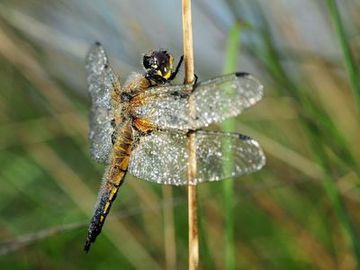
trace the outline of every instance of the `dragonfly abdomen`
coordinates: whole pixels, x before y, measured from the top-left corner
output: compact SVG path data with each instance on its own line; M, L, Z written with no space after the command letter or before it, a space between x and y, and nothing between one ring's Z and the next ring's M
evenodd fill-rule
M95 242L96 238L100 233L104 224L106 217L110 210L112 204L116 197L119 188L123 182L127 171L132 145L132 130L130 126L125 126L119 130L119 135L117 140L114 145L111 161L107 168L103 178L103 185L98 196L98 201L96 205L93 217L89 226L87 239L83 249L88 252L92 243Z

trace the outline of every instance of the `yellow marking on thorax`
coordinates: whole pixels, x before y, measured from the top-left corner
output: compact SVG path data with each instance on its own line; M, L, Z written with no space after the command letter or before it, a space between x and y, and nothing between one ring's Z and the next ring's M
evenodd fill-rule
M169 79L171 75L171 69L170 69L162 76L166 79Z
M169 62L169 68L165 74L163 75L162 75L165 79L169 79L172 73L173 67L174 59L172 55L170 55Z
M169 61L171 70L172 69L173 69L174 58L170 53L169 57L170 55Z

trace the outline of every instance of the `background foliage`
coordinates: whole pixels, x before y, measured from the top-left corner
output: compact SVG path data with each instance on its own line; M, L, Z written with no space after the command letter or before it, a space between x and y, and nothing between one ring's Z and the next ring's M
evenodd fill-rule
M297 0L285 1L218 1L193 1L195 69L201 81L235 68L255 74L265 84L265 96L262 102L226 124L224 128L252 136L260 142L267 154L267 165L261 172L234 180L230 191L221 183L199 185L200 223L200 260L202 269L356 269L360 264L358 229L360 223L359 206L360 200L359 185L360 139L359 112L360 82L358 69L360 40L359 1L301 1ZM112 64L122 80L133 71L141 69L141 54L152 48L168 48L177 58L182 54L181 1L101 1L65 0L54 1L34 0L3 0L0 4L0 266L4 269L126 269L187 268L187 213L185 189L164 187L128 176L101 235L88 256L83 253L82 247L103 169L89 158L87 140L89 103L86 90L84 58L89 46L96 40L101 41L111 57ZM234 252L234 261L226 259L225 250L229 250ZM233 221L233 238L229 223Z

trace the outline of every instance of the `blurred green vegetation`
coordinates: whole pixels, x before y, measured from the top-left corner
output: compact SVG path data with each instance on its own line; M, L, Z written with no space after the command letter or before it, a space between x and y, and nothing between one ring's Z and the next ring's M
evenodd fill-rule
M296 7L309 4L292 1L293 7L276 0L267 5L260 1L214 1L214 7L202 1L194 4L194 33L196 69L201 79L218 75L226 63L226 72L234 68L233 55L241 64L241 70L254 72L265 85L265 100L225 125L225 129L250 135L260 142L267 154L267 166L256 174L235 179L224 189L223 182L199 185L200 259L201 269L357 269L360 264L358 229L360 222L359 208L360 138L359 113L359 18L360 5L355 1L330 1L316 5L322 24L312 24L313 29L300 29L297 23L315 19L297 11ZM152 4L137 1L112 4L119 18L98 4L79 0L48 3L47 1L3 1L0 6L0 269L139 269L172 268L187 269L187 189L163 187L127 176L102 233L88 255L84 254L82 248L103 170L102 166L92 161L88 153L88 102L83 64L86 51L93 40L100 39L111 52L121 50L122 58L111 61L123 77L139 67L140 51L158 45L175 50L181 49L181 10L156 1ZM323 34L321 29L328 29L334 50L329 53L324 43L309 46ZM138 19L125 11L141 9L142 4L149 13ZM235 49L231 47L229 33L240 36ZM155 16L161 10L175 22L166 17ZM154 29L170 30L158 36ZM153 23L147 28L136 20ZM242 25L240 34L234 32L237 24ZM306 31L311 32L310 40L303 37ZM226 252L235 254L233 258L224 256ZM208 25L197 19L201 14ZM120 46L114 43L118 36Z

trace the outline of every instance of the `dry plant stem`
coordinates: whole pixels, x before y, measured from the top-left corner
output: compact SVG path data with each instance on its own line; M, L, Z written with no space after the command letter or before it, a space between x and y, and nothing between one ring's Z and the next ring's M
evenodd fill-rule
M36 242L41 240L46 239L54 235L79 228L84 227L84 223L70 223L72 224L67 224L50 228L35 232L24 235L8 241L4 241L0 242L0 257L16 251L22 248L30 245Z
M198 269L199 261L199 246L198 235L197 212L196 185L190 185L195 183L196 173L196 156L195 133L189 133L188 140L189 163L188 170L188 212L189 234L189 269ZM193 48L192 31L191 8L191 0L182 0L182 11L183 33L184 59L185 69L185 74L184 83L192 83L194 80L194 67ZM190 115L195 115L195 108L190 99Z

